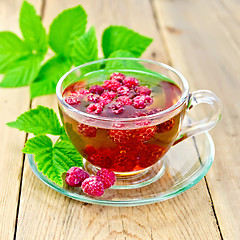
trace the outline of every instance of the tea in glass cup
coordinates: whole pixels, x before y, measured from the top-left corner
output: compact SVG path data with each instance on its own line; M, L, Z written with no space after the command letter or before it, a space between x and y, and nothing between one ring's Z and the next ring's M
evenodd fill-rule
M139 187L150 183L160 177L163 166L161 159L174 144L193 135L208 130L217 124L221 111L221 105L219 99L210 91L199 91L192 94L189 93L188 84L184 77L174 69L164 64L152 61L129 58L118 58L116 59L105 59L82 65L65 74L60 80L57 87L57 92L60 114L67 133L74 146L85 159L85 167L89 171L94 173L100 168L106 168L114 171L118 179L125 180L123 186ZM186 112L189 107L203 102L210 104L212 111L203 121L191 123L182 130L181 126Z

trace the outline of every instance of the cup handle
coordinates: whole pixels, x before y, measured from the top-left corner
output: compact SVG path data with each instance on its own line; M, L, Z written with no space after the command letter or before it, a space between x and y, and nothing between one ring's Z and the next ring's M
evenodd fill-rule
M204 118L200 120L190 122L187 126L182 129L181 130L176 141L175 141L173 145L174 145L188 138L201 133L207 131L211 129L217 124L221 117L222 113L222 105L220 99L212 92L208 90L199 90L190 94L189 102L188 104L187 111L189 111L195 106L199 104L204 103L210 105L211 109L210 113Z

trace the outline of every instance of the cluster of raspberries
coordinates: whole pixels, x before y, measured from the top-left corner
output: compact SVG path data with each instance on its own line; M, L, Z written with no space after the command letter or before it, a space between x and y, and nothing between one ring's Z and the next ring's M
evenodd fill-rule
M128 77L121 73L116 72L111 75L109 80L105 80L102 85L92 85L89 90L83 89L73 92L64 100L71 105L80 104L82 100L85 96L90 103L87 107L86 110L87 113L100 114L103 110L104 106L110 103L109 108L111 108L113 113L118 114L123 113L125 105L130 105L137 109L144 109L145 107L153 102L153 98L151 96L151 89L145 86L140 86L139 82L136 78L132 77Z
M89 174L80 168L78 167L71 167L67 172L66 176L65 181L69 186L74 187L81 187L83 191L84 192L89 195L98 197L102 195L103 194L105 189L109 188L115 183L116 179L114 172L107 169L103 168L97 172L96 176L89 176Z

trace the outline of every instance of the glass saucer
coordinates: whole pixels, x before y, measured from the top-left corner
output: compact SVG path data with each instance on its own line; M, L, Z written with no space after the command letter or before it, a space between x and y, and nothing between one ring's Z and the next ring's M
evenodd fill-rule
M188 139L172 147L163 159L165 170L161 177L156 181L144 187L132 189L116 189L112 188L105 190L105 193L100 197L92 197L85 194L81 191L81 188L74 188L70 187L65 184L63 187L59 187L46 177L42 173L38 171L33 155L28 155L30 166L37 177L44 183L58 192L73 199L84 202L101 205L116 206L133 206L150 204L166 200L176 196L190 188L200 181L206 174L211 166L214 158L214 144L210 135L207 132Z

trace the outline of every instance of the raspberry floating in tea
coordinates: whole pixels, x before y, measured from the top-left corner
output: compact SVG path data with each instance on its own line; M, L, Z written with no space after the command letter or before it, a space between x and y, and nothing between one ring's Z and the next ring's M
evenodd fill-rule
M92 114L96 114L100 116L113 117L117 115L123 117L130 116L134 113L136 109L144 109L153 103L153 99L151 95L152 90L146 86L140 84L138 79L130 76L126 76L122 73L115 72L111 74L110 79L105 80L102 85L93 85L88 88L90 89L85 88L75 89L72 91L68 91L72 86L66 89L64 94L66 102L79 110ZM134 117L137 117L138 111Z

